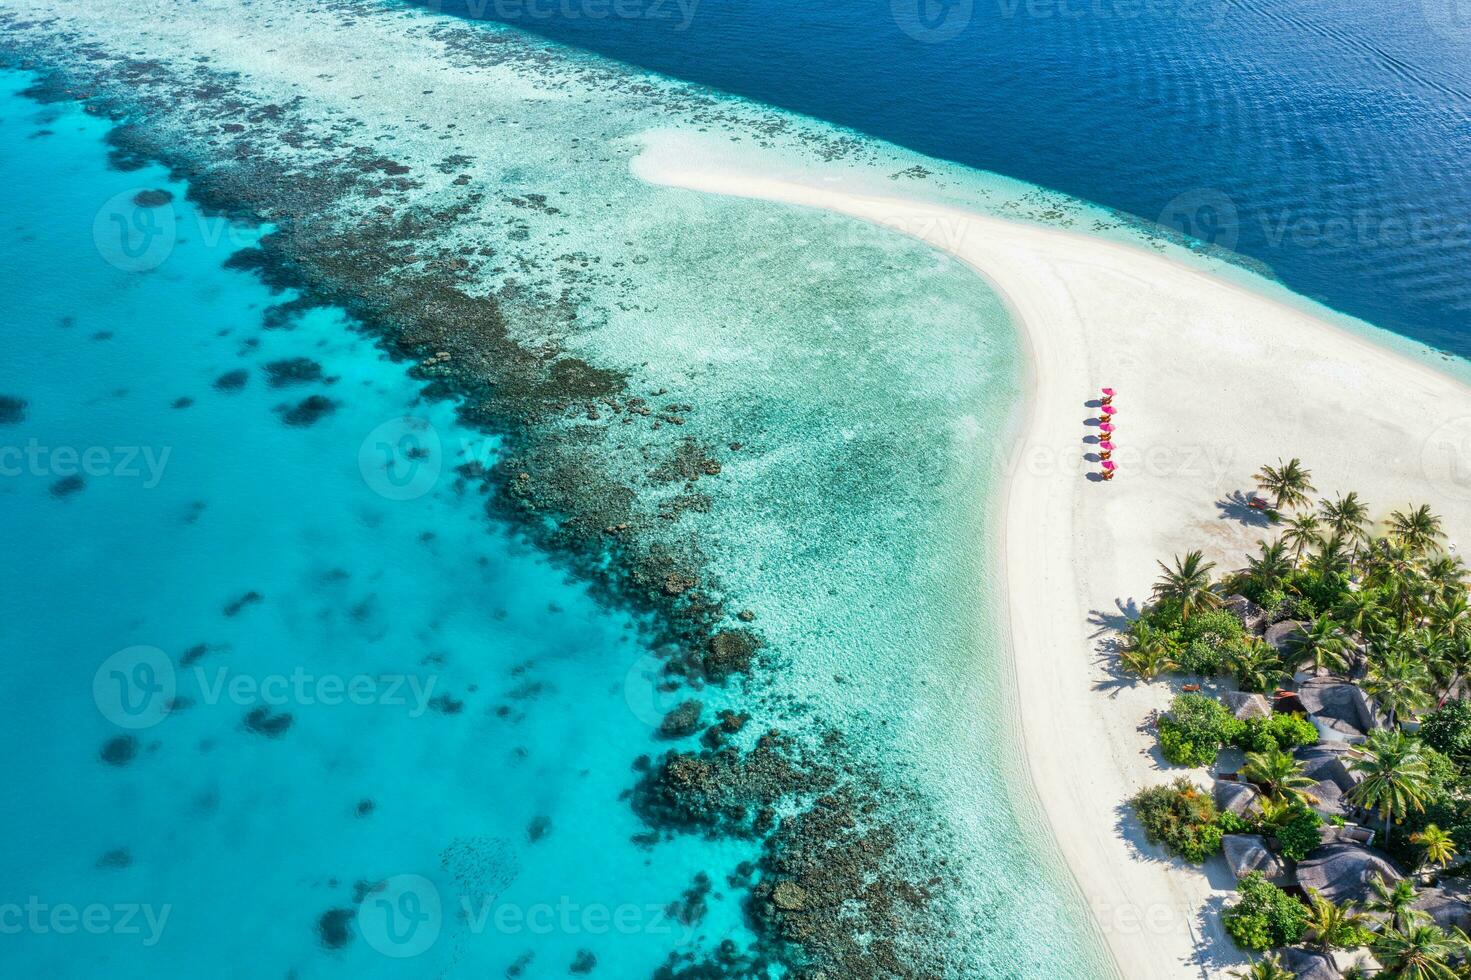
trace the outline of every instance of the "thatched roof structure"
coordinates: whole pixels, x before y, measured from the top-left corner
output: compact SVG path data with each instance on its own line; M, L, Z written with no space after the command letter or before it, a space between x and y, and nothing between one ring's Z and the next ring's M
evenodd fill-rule
M1292 640L1298 635L1304 632L1305 624L1291 619L1271 625L1265 632L1265 641L1283 655L1289 654Z
M1321 676L1307 679L1299 685L1298 697L1310 719L1318 729L1322 740L1361 742L1368 732L1380 726L1381 721L1374 705L1357 685L1335 676Z
M1281 885L1287 876L1287 866L1281 858L1270 850L1265 836L1249 834L1229 834L1222 837L1222 846L1225 859L1233 874L1239 879L1252 872L1260 872L1270 881Z
M1437 925L1445 929L1456 927L1463 929L1471 928L1471 883L1464 879L1446 879L1437 887L1421 890L1413 907L1428 914Z
M1266 611L1243 595L1233 594L1223 601L1222 608L1230 612L1240 620L1247 633L1260 636L1267 628L1269 617Z
M1281 961L1283 966L1299 980L1339 980L1340 973L1328 956L1302 948L1293 947L1281 950Z
M1218 810L1232 813L1237 816L1245 816L1257 807L1261 794L1257 788L1246 782L1217 779L1213 786L1213 798Z
M1302 765L1303 774L1315 782L1304 790L1313 800L1312 807L1325 817L1352 817L1356 808L1345 796L1358 783L1359 777L1348 768L1353 757L1348 744L1343 742L1322 742L1312 746L1301 747L1293 753Z
M1245 720L1258 717L1269 717L1272 713L1272 706L1263 695L1238 691L1225 693L1225 703L1235 717L1240 720Z
M1371 883L1378 875L1391 885L1404 877L1385 854L1352 843L1335 843L1318 848L1296 866L1298 883L1305 889L1313 889L1325 898L1336 903L1347 901L1362 903L1373 894Z

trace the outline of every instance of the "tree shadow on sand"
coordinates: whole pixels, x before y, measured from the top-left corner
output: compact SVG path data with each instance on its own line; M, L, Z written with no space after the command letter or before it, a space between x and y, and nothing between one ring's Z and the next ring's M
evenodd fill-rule
M1243 491L1237 490L1217 501L1216 508L1220 513L1221 519L1234 521L1248 527L1267 528L1272 526L1272 520L1265 511L1255 509L1250 506L1250 495Z
M1088 617L1088 624L1095 628L1089 637L1097 641L1095 648L1097 655L1095 664L1108 676L1093 686L1095 690L1110 692L1110 696L1115 696L1119 690L1134 687L1141 682L1141 678L1121 666L1118 655L1123 647L1123 634L1140 614L1139 604L1132 599L1115 599L1115 610L1091 610Z

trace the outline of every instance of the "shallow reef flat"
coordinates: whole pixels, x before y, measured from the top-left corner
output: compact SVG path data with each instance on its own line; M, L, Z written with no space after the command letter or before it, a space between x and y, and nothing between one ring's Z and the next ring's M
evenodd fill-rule
M826 976L1044 975L1091 978L1109 974L1085 909L1033 812L1018 740L997 567L999 513L974 502L995 495L1024 379L1022 356L1001 302L969 268L901 233L848 218L645 185L629 169L651 129L705 130L812 162L846 161L897 185L942 194L949 178L933 163L843 131L557 48L508 29L370 2L92 4L65 13L23 0L0 10L0 41L7 65L36 72L35 99L74 101L117 123L110 136L116 167L162 161L188 182L195 203L267 229L229 261L292 293L282 316L321 304L342 307L467 424L497 435L503 451L488 469L470 463L461 475L485 485L491 509L618 605L642 614L671 684L721 688L751 720L712 737L712 749L674 752L642 763L629 799L655 836L692 833L761 841L762 862L744 885L758 939L751 950L690 954L732 974L774 961ZM1031 187L990 188L987 205L1020 219L1109 225L1112 219Z

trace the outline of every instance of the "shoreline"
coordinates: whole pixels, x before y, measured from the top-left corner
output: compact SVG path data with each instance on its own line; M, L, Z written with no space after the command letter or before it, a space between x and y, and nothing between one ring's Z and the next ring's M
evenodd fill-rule
M1313 469L1320 496L1358 489L1380 513L1414 500L1441 503L1451 541L1471 540L1471 491L1449 457L1471 430L1471 388L1431 365L1263 293L1163 255L1095 236L998 218L895 193L877 194L861 175L838 166L801 173L709 137L651 134L633 170L650 183L818 209L890 227L952 254L989 282L1013 315L1030 366L1013 471L1003 475L1003 569L1023 747L1034 787L1060 851L1118 968L1132 978L1217 977L1246 961L1221 929L1218 912L1230 899L1235 882L1219 857L1199 868L1170 860L1147 843L1123 805L1138 790L1189 773L1205 784L1206 773L1164 766L1146 726L1151 712L1166 706L1177 684L1133 682L1112 672L1103 640L1147 599L1157 559L1200 547L1226 571L1271 532L1252 513L1237 513L1230 494L1251 489L1256 468L1281 456L1299 456ZM1107 485L1086 480L1087 401L1105 384L1119 388L1121 477Z

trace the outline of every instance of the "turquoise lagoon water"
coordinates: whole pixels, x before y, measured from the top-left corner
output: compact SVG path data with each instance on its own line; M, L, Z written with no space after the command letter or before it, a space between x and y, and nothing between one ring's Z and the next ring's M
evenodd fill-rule
M492 452L332 316L313 313L288 332L261 328L269 294L219 266L234 245L176 201L184 239L155 270L128 271L151 254L99 260L94 234L162 175L105 172L97 122L73 113L54 125L20 101L6 112L5 153L25 246L7 253L16 264L18 359L0 368L0 394L28 399L27 420L2 430L7 440L174 447L156 488L90 477L82 491L55 498L53 472L6 482L39 540L22 544L6 627L48 652L19 684L58 689L52 701L30 693L12 722L24 731L63 729L22 785L59 812L16 823L57 829L53 840L22 843L25 893L176 903L171 953L89 942L126 972L162 955L258 958L305 975L403 970L353 921L343 948L324 950L316 929L322 912L353 907L357 881L423 875L443 904L491 893L520 911L557 902L662 908L708 870L716 893L698 931L704 944L747 938L725 876L750 850L681 838L649 850L628 842L641 828L620 797L663 709L635 630L511 544L445 476L415 497L423 471L403 451L425 438L399 421L405 412L430 420L450 463ZM199 46L221 71L242 71L254 93L391 149L426 185L419 199L450 204L458 190L436 163L455 150L489 199L451 233L538 270L569 267L582 318L566 349L699 403L675 437L746 446L723 461L700 532L731 609L749 608L780 662L758 721L803 732L813 716L844 729L860 758L933 805L937 832L909 843L943 851L965 885L953 898L976 976L1111 976L1082 900L1050 849L1020 754L998 566L998 472L1024 389L1024 360L999 300L969 269L896 233L834 216L643 185L627 169L650 128L728 126L737 138L785 147L810 164L813 148L844 147L881 179L926 160L839 130L653 78L499 28L362 5L351 29L324 35L311 3L269 8L192 7L189 22L157 21L130 4L79 9L75 24L107 42L185 62ZM463 709L410 716L411 706L283 705L292 726L276 738L241 728L255 703L204 704L194 669L238 664L253 678L303 670L429 674ZM642 976L685 936L636 926L592 939L584 926L539 932L448 926L411 972L498 972L534 950L523 975L562 976L583 948L612 976ZM161 649L193 705L140 733L136 759L122 769L97 761L100 748L122 730L93 704L93 678L144 687L165 670L141 646ZM949 167L919 187L1020 218L1080 207L1034 189ZM76 844L79 774L79 789L136 807ZM336 382L269 388L263 364L308 355ZM276 409L315 393L342 403L311 427L285 426ZM236 27L305 45L277 62L233 42ZM65 967L75 939L25 934L16 948ZM424 885L411 877L386 896L407 921L424 911ZM51 556L60 529L95 553L68 562ZM102 370L110 373L60 412L46 402ZM243 390L221 394L213 382L239 366L251 371ZM328 83L301 86L283 65L309 64ZM512 204L530 192L547 195L557 214ZM237 927L238 888L247 891L252 928ZM381 52L395 52L394 79L380 82ZM222 611L254 590L264 598L227 617ZM61 200L49 182L75 157ZM129 868L93 867L125 847ZM608 465L644 469L643 456L628 452ZM371 465L386 449L398 463L388 475ZM201 642L212 647L185 670L180 660ZM135 414L133 426L114 436L99 429ZM529 829L543 815L552 830L533 843ZM461 46L444 52L437 36L453 29ZM58 642L58 618L79 634Z
M668 706L635 628L486 519L476 492L456 492L454 464L493 459L494 445L456 425L448 406L422 402L415 383L331 312L316 311L280 329L264 329L263 312L281 297L220 263L253 234L200 216L158 169L125 174L106 168L105 124L69 107L40 107L15 95L29 80L9 73L0 80L0 176L10 195L3 226L7 353L0 365L0 394L25 400L24 420L0 428L5 545L0 581L0 727L9 755L0 831L0 972L13 977L498 975L521 960L524 976L564 976L585 949L603 976L643 976L691 939L747 938L722 879L749 848L683 837L651 849L629 843L644 828L621 799L634 755L661 750L653 729ZM346 920L346 945L327 949L318 926L323 912L354 908L357 882L386 880L399 920ZM143 188L173 190L171 248L114 223ZM704 869L716 883L703 920L691 927L664 913ZM271 387L264 364L311 357L330 381ZM311 426L284 425L276 406L327 396L339 406ZM136 754L123 765L103 761L104 746L131 735ZM151 690L169 688L189 704L160 718ZM442 915L415 931L408 916L438 902ZM249 376L240 390L220 391L216 379L243 368ZM247 714L265 708L257 728L291 723L277 735L246 730ZM443 451L415 461L407 450L437 442ZM86 463L81 490L57 487Z

